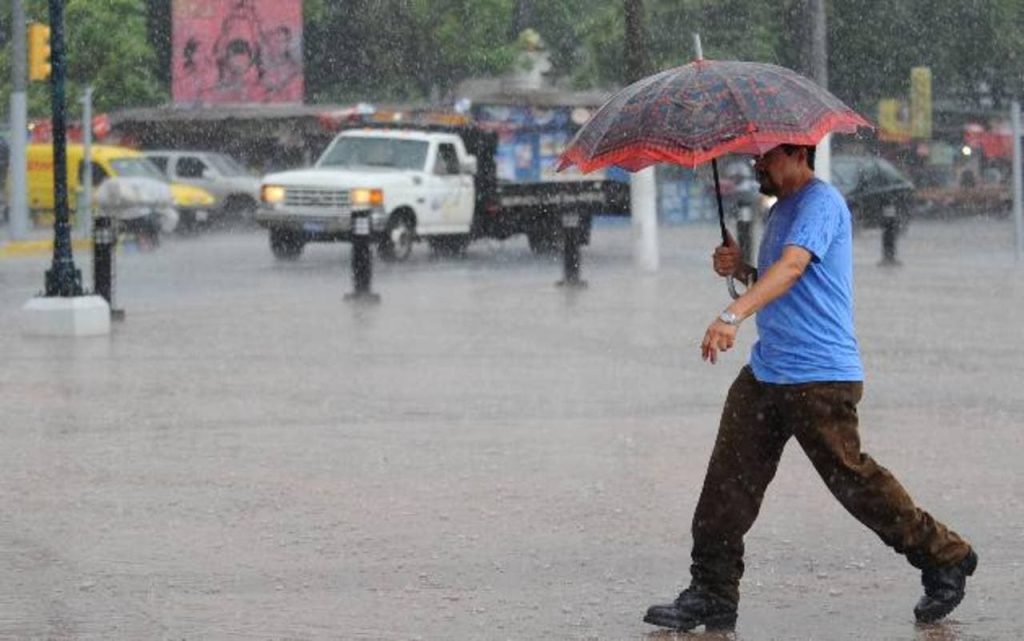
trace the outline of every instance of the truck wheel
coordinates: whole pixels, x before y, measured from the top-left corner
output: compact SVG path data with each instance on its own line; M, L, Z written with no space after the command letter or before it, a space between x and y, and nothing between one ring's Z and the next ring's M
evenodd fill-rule
M408 259L411 253L415 236L415 232L411 217L405 214L391 215L383 237L378 246L378 255L381 260L389 262L402 262Z
M223 212L226 223L233 224L248 224L253 220L257 207L255 200L245 195L231 195L225 202L223 208Z
M298 258L302 252L305 243L303 239L294 233L283 230L270 229L270 245L272 252L277 259L282 260L292 261Z

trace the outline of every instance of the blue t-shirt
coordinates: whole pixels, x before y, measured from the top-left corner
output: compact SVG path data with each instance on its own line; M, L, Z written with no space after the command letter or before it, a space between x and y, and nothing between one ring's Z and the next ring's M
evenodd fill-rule
M832 381L859 381L864 378L854 329L851 214L843 198L833 186L814 178L797 192L778 201L769 214L759 252L758 269L762 274L781 257L785 245L795 245L810 251L812 259L802 275L789 291L760 310L755 317L759 339L752 348L750 364L757 380L768 383L787 384Z

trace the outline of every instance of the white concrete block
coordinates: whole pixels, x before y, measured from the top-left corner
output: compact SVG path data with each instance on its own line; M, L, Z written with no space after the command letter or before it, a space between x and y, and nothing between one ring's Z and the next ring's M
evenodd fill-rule
M106 335L110 333L110 312L109 305L103 297L94 295L73 297L38 297L30 299L22 308L23 328L25 334L40 336L89 336Z

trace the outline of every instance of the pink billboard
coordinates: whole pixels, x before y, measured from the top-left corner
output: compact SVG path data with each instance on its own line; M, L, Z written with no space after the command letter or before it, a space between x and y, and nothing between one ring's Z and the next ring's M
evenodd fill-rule
M172 93L174 102L181 104L302 103L304 92L302 65L302 0L173 0L172 15L173 24Z

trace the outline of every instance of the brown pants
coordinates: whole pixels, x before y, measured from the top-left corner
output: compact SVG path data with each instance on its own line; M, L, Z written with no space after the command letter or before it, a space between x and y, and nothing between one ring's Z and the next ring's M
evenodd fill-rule
M794 436L828 487L845 509L919 569L956 563L969 552L969 544L917 506L893 475L860 450L856 404L861 400L863 385L858 382L833 382L786 385L767 384L757 381L749 367L743 369L729 391L692 527L693 543L691 574L694 584L738 603L740 579L743 573L743 537L756 520L766 488L775 474L786 442Z

